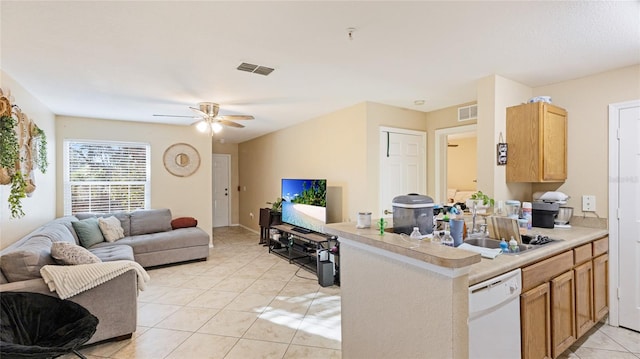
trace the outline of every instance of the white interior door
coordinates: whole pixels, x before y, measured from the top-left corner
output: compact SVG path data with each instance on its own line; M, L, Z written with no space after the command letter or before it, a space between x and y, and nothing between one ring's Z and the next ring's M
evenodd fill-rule
M640 106L619 109L619 153L618 180L619 218L618 222L619 258L619 325L635 330L640 332L640 185Z
M417 131L387 128L381 128L380 137L380 146L381 150L380 157L380 213L385 217L390 217L391 213L384 215L383 210L392 211L392 201L394 197L411 193L426 194L426 133Z
M230 197L231 193L230 188L230 155L220 154L213 154L212 159L212 172L213 212L213 227L221 227L230 225Z

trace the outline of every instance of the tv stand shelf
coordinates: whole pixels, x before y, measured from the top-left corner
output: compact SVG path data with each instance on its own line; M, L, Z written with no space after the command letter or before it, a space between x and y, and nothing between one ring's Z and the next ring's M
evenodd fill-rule
M288 224L272 225L271 227L280 231L281 235L280 240L274 240L269 235L268 242L269 252L283 257L291 263L295 262L304 268L315 273L317 269L317 250L329 250L331 245L330 241L336 241L332 236L320 234L316 232L304 233L297 231L297 227Z

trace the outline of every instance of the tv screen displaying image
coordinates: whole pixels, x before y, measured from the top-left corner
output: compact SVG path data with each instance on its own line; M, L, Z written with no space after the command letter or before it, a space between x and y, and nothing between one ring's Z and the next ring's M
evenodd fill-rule
M294 226L318 232L323 232L323 227L326 223L326 179L282 179L282 196L283 200L282 207L282 221Z

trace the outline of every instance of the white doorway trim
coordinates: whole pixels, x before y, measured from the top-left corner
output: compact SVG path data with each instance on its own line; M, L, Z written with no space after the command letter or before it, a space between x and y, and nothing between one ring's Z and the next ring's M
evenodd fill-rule
M620 117L620 110L627 108L640 106L640 100L634 100L625 102L610 104L609 109L609 187L608 198L609 196L609 211L608 215L609 221L609 313L609 324L613 326L619 326L619 311L618 292L620 274L619 261L619 245L618 216L617 210L619 206L618 193L619 189L618 182L611 179L617 178L619 171L618 129Z
M446 198L447 170L446 172L447 154L446 148L447 140L447 136L453 134L469 132L477 132L477 124L460 126L435 130L435 139L434 143L435 147L434 175L435 179L434 197L434 203L443 203Z
M213 164L215 161L216 157L221 158L226 158L227 167L226 171L228 176L227 182L229 187L228 186L227 215L227 226L231 225L231 206L233 198L232 199L233 192L231 189L231 155L227 154L216 154L212 154L212 171L214 171L215 167ZM211 202L213 208L213 203L214 199L213 196L215 192L215 184L212 180L212 195ZM215 223L215 212L212 211L212 223ZM212 173L212 179L216 175Z

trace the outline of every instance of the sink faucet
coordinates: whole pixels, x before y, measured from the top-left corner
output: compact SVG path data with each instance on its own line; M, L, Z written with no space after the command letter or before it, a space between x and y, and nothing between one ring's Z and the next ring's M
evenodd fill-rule
M479 226L476 222L477 218L477 213L476 202L474 201L472 205L472 224L471 229L469 235L469 237L484 237L488 236L487 229L488 226L486 216L484 219L485 224L479 224Z

